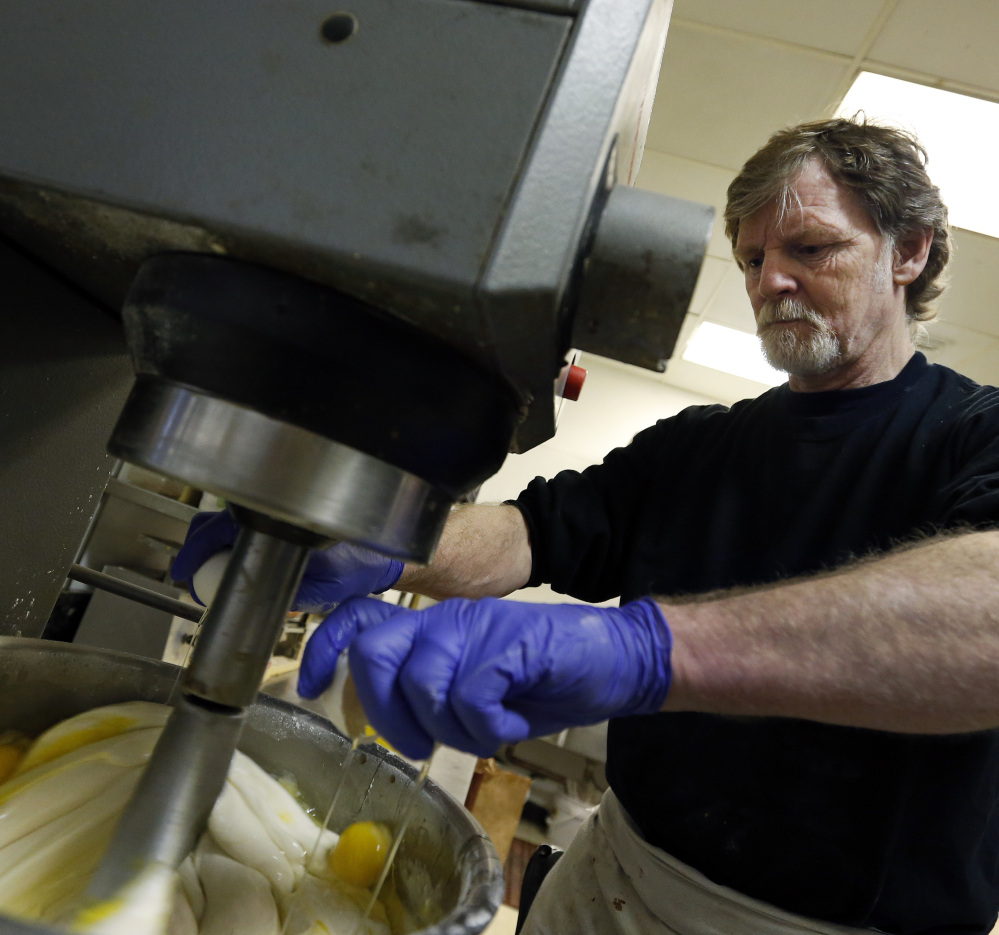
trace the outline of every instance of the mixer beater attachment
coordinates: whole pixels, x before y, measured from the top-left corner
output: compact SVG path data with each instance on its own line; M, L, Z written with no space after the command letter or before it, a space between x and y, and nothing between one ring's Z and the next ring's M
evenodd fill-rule
M245 708L253 703L303 572L310 548L323 543L316 536L242 509L237 512L243 524L217 595L208 610L190 664L181 681L181 695L165 727L143 777L118 826L111 844L88 889L88 899L98 903L113 898L142 872L159 864L175 869L192 850L223 787L244 720Z

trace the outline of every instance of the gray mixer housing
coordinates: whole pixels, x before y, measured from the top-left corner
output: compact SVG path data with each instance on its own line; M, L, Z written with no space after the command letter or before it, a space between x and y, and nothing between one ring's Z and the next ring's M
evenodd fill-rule
M505 449L524 451L554 434L553 382L570 346L662 371L672 350L705 252L711 209L628 188L638 170L671 8L670 0L355 0L339 13L323 2L96 0L14 0L0 8L0 143L0 238L40 265L33 274L70 287L85 301L118 314L143 262L164 254L191 253L243 262L300 278L371 305L454 348L511 394L515 428ZM149 440L117 447L116 454L330 537L353 539L426 561L454 491L439 492L436 477L401 515L415 528L424 502L432 515L418 531L375 529L333 515L316 520L299 502L276 504L256 491L226 487L233 466L220 459L216 477L185 477L191 459L167 457ZM62 579L38 568L66 567L67 542L85 531L76 517L58 524L69 539L33 548L32 564L17 573L32 586L34 620L43 619ZM53 508L51 490L40 496L36 472L17 489L9 530L24 539ZM295 466L297 477L275 477L270 463L253 482L273 490L299 483L311 470L326 485L330 464L354 463L353 446ZM59 487L76 504L100 489L82 449L60 466ZM48 367L44 387L7 386L6 426L26 418L16 393L28 399L60 376ZM3 354L12 361L24 346L36 361L38 338L8 329ZM380 502L420 483L405 472L374 496ZM482 456L482 474L494 473L506 451ZM379 349L369 348L371 381L379 380ZM197 436L221 436L213 408L211 427ZM23 620L4 632L38 632ZM352 396L362 400L367 387L353 382ZM141 413L152 434L167 431ZM274 425L252 429L272 441ZM464 387L442 385L439 392L460 395ZM295 434L295 450L314 443ZM248 464L242 448L230 461ZM217 462L209 445L202 460Z
M612 185L631 181L639 163L671 4L664 0L485 3L468 0L357 0L348 6L356 32L338 43L322 37L330 6L317 0L283 4L223 0L192 2L15 0L0 13L0 81L9 91L0 100L0 230L112 308L118 310L142 260L160 253L183 250L235 257L306 277L383 307L454 344L511 383L530 410L515 443L525 449L552 435L551 373L569 345L663 369L703 254L705 231L668 208L657 235L644 229L631 250L647 258L666 247L669 259L645 272L642 288L659 293L636 315L634 278L626 276L615 307L587 308L581 266ZM628 349L613 346L614 333L638 329L642 340L621 336Z

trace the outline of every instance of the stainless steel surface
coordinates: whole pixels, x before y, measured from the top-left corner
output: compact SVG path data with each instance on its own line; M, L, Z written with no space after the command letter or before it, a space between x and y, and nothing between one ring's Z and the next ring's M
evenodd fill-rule
M245 527L239 533L217 593L208 610L182 683L184 692L218 705L241 709L253 702L301 578L308 556L308 549Z
M112 476L106 487L106 495L152 512L159 513L186 526L196 513L196 508L179 501Z
M185 538L189 523L198 509L185 504L169 496L136 485L132 479L142 483L158 483L151 477L137 476L140 471L118 462L118 471L108 481L92 522L77 553L76 563L84 567L107 572L109 567L126 568L158 581L168 580L170 564ZM103 647L144 654L139 650L130 648L127 644L99 643ZM160 478L163 490L176 482ZM71 586L71 593L80 590Z
M168 612L173 615L197 622L201 620L204 610L149 589L112 576L74 563L70 567L67 577L71 579L129 599L144 605Z
M712 227L713 208L687 201L619 185L612 188L596 229L591 251L584 264L578 308L573 324L572 345L577 349L663 372L674 347L698 277Z
M114 837L87 890L87 896L96 902L110 899L135 878L137 870L157 863L176 868L190 853L207 824L208 817L223 786L246 712L209 710L181 696L177 701L137 788L116 829Z
M130 397L115 430L115 453L124 459L207 490L252 509L334 539L349 539L406 560L429 561L448 514L451 498L414 475L344 445L238 405L179 386L153 384L141 398Z
M399 891L405 905L416 913L424 935L470 935L483 931L497 910L503 895L502 869L494 848L475 819L431 781L416 802L415 815L397 859ZM36 733L66 717L95 706L134 699L168 702L182 670L166 664L128 655L30 639L0 638L0 726ZM249 710L238 747L275 775L294 777L304 798L318 813L324 815L338 781L348 743L324 718L262 695ZM364 746L347 776L342 800L346 806L334 831L356 820L394 821L406 801L416 776L414 768L381 748ZM0 935L51 931L0 918ZM423 867L427 872L425 886L421 881Z
M73 644L119 651L177 663L187 659L197 623L174 616L170 611L157 609L98 588L88 595L83 595L73 587L67 603L71 606L78 603L76 597L85 598L85 606L72 639ZM177 600L184 592L181 588L150 580L143 574L123 566L107 565L101 571L113 578L148 589ZM195 609L189 602L186 606L190 611ZM63 638L70 635L63 630Z

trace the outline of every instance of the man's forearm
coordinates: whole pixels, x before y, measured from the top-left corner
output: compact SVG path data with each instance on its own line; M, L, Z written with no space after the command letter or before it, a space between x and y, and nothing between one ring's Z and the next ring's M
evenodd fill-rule
M396 586L401 590L422 594L438 600L456 596L474 598L505 595L526 585L531 573L531 550L527 527L518 508L508 505L481 504L461 506L452 511L432 563L428 566L407 565Z
M940 538L832 573L763 589L688 604L659 601L674 634L673 686L663 710L691 710L724 714L798 717L832 723L905 732L953 732L999 727L999 531Z

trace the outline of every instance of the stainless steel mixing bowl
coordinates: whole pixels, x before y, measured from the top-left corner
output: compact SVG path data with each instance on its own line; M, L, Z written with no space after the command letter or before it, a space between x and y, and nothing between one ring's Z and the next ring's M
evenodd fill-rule
M371 745L360 748L346 773L332 826L337 831L353 821L371 819L395 823L412 801L412 818L396 859L397 891L425 935L475 935L486 927L498 909L503 893L502 868L494 847L474 818L431 780L414 799L412 792L417 773L411 765L381 748ZM137 699L168 703L181 670L168 664L136 656L49 641L0 637L0 728L12 728L34 734L71 715L96 706ZM274 775L293 777L305 801L322 817L340 780L349 743L326 719L280 700L261 695L249 711L239 748ZM55 930L0 917L0 935L41 935Z

